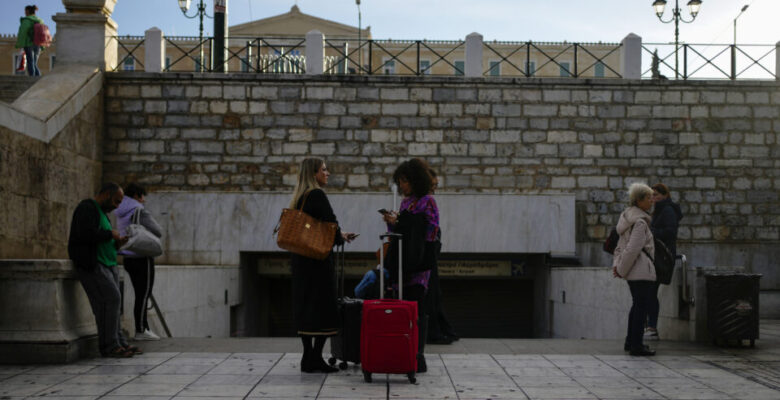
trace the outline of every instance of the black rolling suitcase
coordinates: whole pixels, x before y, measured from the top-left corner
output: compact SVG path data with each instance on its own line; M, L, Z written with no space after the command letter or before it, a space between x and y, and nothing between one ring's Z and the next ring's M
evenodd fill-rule
M336 259L339 266L339 297L337 301L338 312L340 317L340 330L338 335L334 336L331 340L331 357L329 360L330 365L335 365L338 359L340 360L339 369L346 369L349 362L360 364L360 346L361 324L363 300L344 296L344 266L345 262L344 253L344 246L340 245Z

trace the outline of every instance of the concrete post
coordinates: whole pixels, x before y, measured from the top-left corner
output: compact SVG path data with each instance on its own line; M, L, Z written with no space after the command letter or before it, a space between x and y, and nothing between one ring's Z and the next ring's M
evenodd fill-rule
M776 70L775 74L776 80L780 80L780 42L776 42Z
M81 64L94 65L104 70L110 71L116 68L118 56L117 25L110 17L117 0L62 0L67 12L59 13L52 17L56 24L57 65Z
M483 53L483 36L480 34L475 32L470 34L466 37L465 50L466 57L465 64L465 77L478 77L482 76L483 59L482 61Z
M164 63L165 57L165 47L163 37L163 33L158 27L153 27L145 31L145 38L144 43L145 55L144 66L146 72L153 72L158 73L162 72L165 67Z
M642 41L641 37L633 33L629 33L621 42L621 55L620 72L623 79L641 79L641 71L642 65L641 61L642 53Z
M319 30L312 30L307 33L305 39L306 75L318 75L323 74L324 68L324 36Z

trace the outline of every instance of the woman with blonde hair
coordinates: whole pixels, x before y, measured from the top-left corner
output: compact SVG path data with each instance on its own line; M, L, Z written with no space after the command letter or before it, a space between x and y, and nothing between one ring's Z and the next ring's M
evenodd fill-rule
M656 277L655 268L650 255L654 254L654 242L652 233L650 229L651 217L649 213L653 205L652 189L644 183L632 183L629 188L629 207L621 214L616 227L619 239L614 252L613 265L613 276L627 280L632 296L632 303L628 320L628 330L624 349L630 352L631 356L651 356L656 354L643 344L644 324L646 320L651 302L654 296L653 290Z
M327 337L337 335L339 328L335 275L335 269L332 253L325 260L319 260L293 254L291 258L293 307L297 332L301 337L303 345L303 356L300 367L303 372L335 372L339 370L328 365L321 356ZM338 222L325 193L322 188L326 186L330 174L324 161L319 158L306 158L300 164L297 182L290 203L290 208L297 208L317 219L329 222ZM340 244L352 241L357 235L336 229L334 244Z

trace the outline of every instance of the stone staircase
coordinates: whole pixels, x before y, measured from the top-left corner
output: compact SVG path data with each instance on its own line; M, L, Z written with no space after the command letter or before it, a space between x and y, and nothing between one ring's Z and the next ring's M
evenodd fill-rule
M11 103L35 83L36 79L25 75L8 75L4 76L0 76L0 101L7 103Z

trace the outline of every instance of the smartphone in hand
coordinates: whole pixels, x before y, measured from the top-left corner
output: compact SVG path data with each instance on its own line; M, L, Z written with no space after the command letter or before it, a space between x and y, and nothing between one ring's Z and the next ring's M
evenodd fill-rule
M390 214L390 211L387 210L383 208L378 210L379 213L384 215L386 214Z

